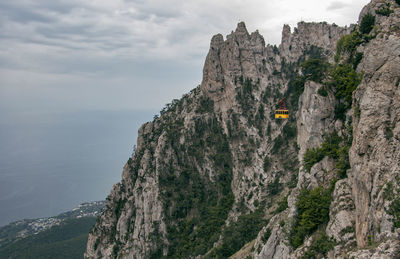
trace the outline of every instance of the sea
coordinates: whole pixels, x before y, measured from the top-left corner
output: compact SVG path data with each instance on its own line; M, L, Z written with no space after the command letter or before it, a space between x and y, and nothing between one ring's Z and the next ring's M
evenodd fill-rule
M0 226L22 219L53 216L73 208L80 203L105 199L114 184L120 181L123 166L132 154L133 148L136 143L138 127L145 122L152 120L156 111L121 110L115 111L36 112L13 115L0 113Z

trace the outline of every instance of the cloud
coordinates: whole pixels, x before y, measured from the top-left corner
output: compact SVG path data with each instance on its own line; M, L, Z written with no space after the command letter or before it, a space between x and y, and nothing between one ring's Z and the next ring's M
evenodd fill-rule
M348 6L348 5L349 4L338 1L334 1L332 2L331 2L327 8L328 11L330 11L342 9Z
M239 2L222 1L223 3L215 4L211 1L161 1L157 0L147 1L120 1L84 1L80 2L72 1L67 4L62 1L57 5L52 1L41 1L40 6L32 1L17 1L7 5L3 3L3 21L3 31L0 35L1 39L13 39L22 43L43 45L43 47L54 46L73 51L82 50L90 53L95 51L97 55L120 55L135 58L180 59L182 61L207 51L209 41L212 35L228 28L233 28L239 19L232 21L231 17L247 16L251 10L243 9ZM239 16L239 11L244 13ZM266 6L260 1L260 5ZM266 15L269 11L263 11ZM215 15L219 12L223 15Z
M35 22L50 23L54 21L55 20L46 15L43 15L35 10L27 9L21 9L20 6L16 5L12 2L8 3L4 2L0 2L0 14L4 21L4 17L8 18L9 19L20 23Z
M85 92L89 89L93 93L85 95L86 100L75 104L81 107L101 106L102 102L96 102L95 98L102 99L110 107L139 107L150 103L156 107L188 91L201 82L201 71L212 35L219 33L228 34L234 29L239 21L245 21L250 32L258 29L268 43L279 44L283 24L288 23L294 26L299 20L334 22L342 26L356 20L360 8L368 0L360 0L349 5L336 1L328 3L317 0L308 0L301 2L289 0L272 1L212 0L113 0L57 0L16 0L0 2L0 83L4 89L16 88L24 89L26 96L23 105L29 104L29 91L45 91L46 95L51 92L60 104L68 105L68 100L61 99L66 96L73 100L72 94L59 95L56 91L50 91L51 87L61 92L70 92L61 88L73 84L75 90ZM17 79L29 76L32 87L27 88ZM150 96L155 92L164 93L146 101L143 96ZM131 99L127 98L123 90L131 94ZM117 90L122 91L119 95L110 93ZM15 94L16 102L20 102Z

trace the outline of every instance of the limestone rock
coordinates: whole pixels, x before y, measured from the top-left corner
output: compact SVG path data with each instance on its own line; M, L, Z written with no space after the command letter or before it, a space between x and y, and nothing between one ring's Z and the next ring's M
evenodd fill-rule
M278 46L267 45L258 31L249 33L242 21L235 30L225 37L219 33L212 38L208 55L205 61L201 85L163 109L160 116L139 129L136 152L128 161L123 170L122 181L114 186L109 196L106 208L89 235L85 258L158 258L163 256L189 258L201 258L226 251L230 246L222 247L235 227L239 228L244 214L256 222L261 219L269 221L255 230L244 249L255 258L300 258L307 253L315 240L315 235L305 238L305 243L295 250L291 246L288 237L297 214L296 201L301 189L322 186L333 190L328 223L322 231L335 241L335 247L327 253L327 258L395 258L399 256L399 231L394 224L395 219L389 209L400 192L400 33L399 29L400 7L393 1L388 1L393 12L388 16L378 15L375 10L386 6L386 1L374 0L361 11L360 20L367 12L377 15L375 26L365 42L357 47L357 52L364 53L356 71L364 73L362 82L353 93L352 107L345 115L344 121L335 117L335 109L339 103L332 88L325 97L318 93L323 84L307 80L297 103L287 99L291 120L278 121L273 118L276 102L291 90L293 79L302 75L301 62L309 58L311 52L316 51L328 62L333 63L337 41L354 29L354 25L345 28L325 23L300 23L293 30L287 25L283 26L282 43ZM337 132L339 136L353 135L349 156L350 168L345 179L337 179L337 161L327 155L308 171L303 167L303 157L307 149L319 147L331 132Z

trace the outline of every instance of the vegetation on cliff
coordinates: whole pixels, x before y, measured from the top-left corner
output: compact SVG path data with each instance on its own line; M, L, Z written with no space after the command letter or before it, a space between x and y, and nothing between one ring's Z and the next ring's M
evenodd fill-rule
M168 135L168 148L177 155L161 164L159 180L166 219L169 244L168 249L168 257L177 258L186 258L193 255L205 254L218 239L221 232L221 228L225 221L233 203L233 195L231 190L232 170L232 160L229 145L220 123L216 117L212 115L210 108L210 102L203 98L199 108L196 112L204 114L194 121L193 129L186 131L182 129L169 129L174 133ZM207 162L211 162L214 169L214 179L210 179L199 171L196 165L201 166ZM158 257L162 256L163 243L158 243L159 249L152 255ZM180 145L179 138L185 135L186 145ZM175 128L176 123L170 126Z
M146 225L143 236L150 235L151 243L140 235L136 235L133 241L127 239L125 247L136 245L155 258L184 258L202 256L209 258L225 258L231 256L247 244L253 244L251 255L285 258L294 255L306 258L318 258L326 255L328 251L350 249L360 239L354 227L356 217L355 206L369 206L385 185L371 187L362 179L357 179L363 186L354 185L352 181L364 173L351 166L356 158L380 154L369 146L370 142L354 145L353 134L361 138L357 128L363 107L357 100L360 94L368 95L368 91L358 92L366 80L358 65L366 68L364 55L371 55L363 48L378 34L375 22L382 18L365 13L358 26L344 29L322 23L306 25L302 22L293 34L285 26L283 44L278 48L265 46L257 33L249 35L242 23L237 26L239 30L217 44L213 42L206 60L204 81L196 93L175 102L151 123L142 128L141 146L130 163L132 179L135 183L136 201L145 194L155 205L160 198L158 220ZM398 227L399 200L395 197L385 204L385 228L389 230L388 223L393 218L393 226ZM273 114L277 100L286 97L291 115L288 120L274 120ZM383 126L376 130L381 138L371 134L375 139L391 141L396 133L387 120ZM367 193L358 200L353 199L352 188L372 189L373 197ZM159 198L144 192L153 182L157 183ZM298 151L303 154L303 167L299 171ZM321 36L328 36L332 41L327 48ZM348 156L351 148L359 148L352 159ZM154 214L142 212L149 222ZM140 256L145 252L135 250L130 253ZM117 223L123 229L125 218ZM126 252L119 247L116 256ZM308 33L304 39L298 29ZM320 36L315 28L327 33ZM327 63L334 58L334 64ZM312 45L313 40L319 47Z
M302 189L297 199L296 205L297 211L297 217L295 218L295 222L292 229L290 233L290 239L291 245L295 248L299 247L303 242L304 238L308 235L312 234L316 230L323 224L326 224L329 220L329 208L331 200L331 191L322 187L318 187L311 190L306 189Z

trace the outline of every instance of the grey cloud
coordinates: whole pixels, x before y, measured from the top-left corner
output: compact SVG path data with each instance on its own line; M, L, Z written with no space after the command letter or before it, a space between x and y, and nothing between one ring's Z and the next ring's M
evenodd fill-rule
M171 96L165 93L182 93L182 89L189 90L201 81L201 70L212 35L218 33L227 34L234 30L239 20L245 20L250 32L259 29L268 42L279 43L282 24L287 23L287 19L299 20L299 4L289 4L284 9L274 6L273 1L255 0L250 2L222 0L185 1L181 0L132 0L102 1L76 0L15 0L0 2L0 69L0 80L6 76L12 83L25 74L32 74L32 85L41 86L45 78L50 78L49 89L54 85L60 88L70 85L70 78L79 77L73 84L76 89L95 89L99 85L104 89L112 88L117 82L129 89L130 97L123 96L126 100L124 107L146 105L151 102L140 95L146 95L146 89L153 89L149 96L159 88L162 95L152 98L151 103L156 105L159 99L167 102ZM329 5L330 10L341 8L346 5L336 0ZM119 106L118 100L111 101L106 105ZM322 17L335 12L320 11ZM110 93L105 90L104 99ZM89 93L87 103L92 102ZM10 73L11 68L16 73Z
M147 21L146 20L154 19L159 22L163 22L169 19L181 17L182 13L177 9L178 10L171 10L161 9L153 7L141 6L136 6L138 11L137 13L126 12L122 12L123 15L128 16L135 19Z
M55 19L49 16L37 11L37 10L29 8L20 8L22 7L17 5L13 2L8 1L6 2L0 2L0 17L2 17L4 23L6 19L12 21L21 23L36 22L46 23L50 23L55 21Z
M88 26L84 25L58 25L57 27L43 26L38 26L36 30L37 33L47 38L51 38L66 39L70 38L75 35L78 36L85 36L89 34L90 33L90 29Z
M338 1L334 1L332 2L331 2L327 8L328 11L336 10L341 9L348 6L348 5L349 4Z
M10 31L11 34L0 33L0 37L19 39L25 42L29 42L46 45L55 45L63 47L74 46L70 48L75 51L77 45L83 46L89 48L102 49L107 50L131 47L134 48L139 46L150 48L156 46L153 42L157 40L157 34L152 37L151 33L158 33L163 30L162 26L168 19L177 18L180 14L175 10L165 10L149 5L133 6L137 11L131 15L128 6L115 13L128 18L124 20L114 16L113 10L108 10L104 8L97 8L87 5L75 6L70 4L66 6L62 1L58 7L54 2L39 5L33 4L23 7L17 4L2 4L2 8L3 12L8 14L4 26L11 22L24 24L24 23L36 21L41 23L32 25L32 33L28 35L22 31ZM46 14L46 10L56 10L60 13L53 16ZM142 25L150 26L148 31L143 30ZM159 32L155 31L151 31L152 27L159 27ZM95 43L93 46L86 43ZM168 34L168 30L162 33ZM74 40L76 44L71 44ZM104 22L100 19L106 19ZM84 13L80 13L83 9Z
M63 0L56 0L58 1L50 0L40 0L42 1L37 1L32 3L32 8L34 8L38 10L42 10L45 12L54 12L60 14L66 14L71 13L73 9L78 8L82 6L82 2L71 0L67 1Z

